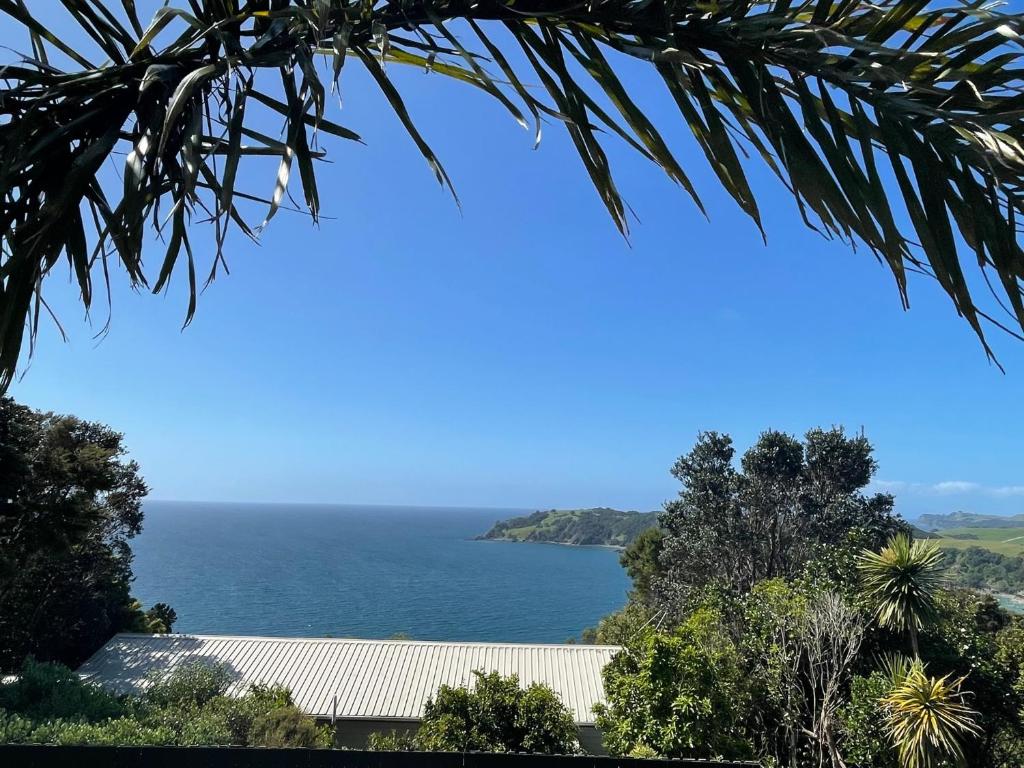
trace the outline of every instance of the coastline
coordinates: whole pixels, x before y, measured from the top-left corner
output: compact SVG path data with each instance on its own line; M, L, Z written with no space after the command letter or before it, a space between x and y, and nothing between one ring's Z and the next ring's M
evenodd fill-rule
M996 597L1002 607L1014 613L1024 614L1024 595L999 592L992 592L991 594Z
M607 549L617 551L623 551L627 548L621 545L607 544L579 544L575 543L549 540L545 540L523 539L511 537L495 537L482 535L474 538L475 541L495 541L528 544L541 544L567 547L588 548L596 548Z

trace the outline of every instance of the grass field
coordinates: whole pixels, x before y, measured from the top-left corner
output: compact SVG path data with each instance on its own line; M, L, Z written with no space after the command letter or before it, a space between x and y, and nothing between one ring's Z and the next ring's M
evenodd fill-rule
M942 547L962 549L973 546L982 547L1006 555L1024 555L1024 531L1021 527L991 528L964 527L938 531L933 534L942 537L935 540ZM974 538L957 538L961 536L968 536Z

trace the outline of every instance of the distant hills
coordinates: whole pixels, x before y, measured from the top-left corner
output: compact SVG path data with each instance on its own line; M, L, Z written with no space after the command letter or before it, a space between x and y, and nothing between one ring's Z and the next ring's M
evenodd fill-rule
M657 512L624 511L606 507L573 509L549 509L497 522L489 531L476 538L480 540L508 540L524 542L555 543L588 546L605 546L626 547L644 530L657 525ZM979 526L974 519L992 520L990 527L997 527L996 521L1024 527L1024 516L1010 518L958 512L945 515L923 515L911 528L916 539L938 539L940 535L930 531Z
M481 539L555 543L575 545L596 545L626 547L643 531L656 525L658 512L623 511L609 508L588 508L582 509L537 511L529 515L517 517L498 522L486 533L476 538Z
M1024 514L1011 517L960 512L945 514L926 514L918 518L911 527L914 538L934 540L946 553L950 584L999 593L1024 595ZM544 510L498 522L478 539L580 545L626 547L643 531L658 524L658 512L643 513L599 507L586 509Z
M982 514L958 511L945 514L923 514L917 518L916 525L924 530L938 531L961 528L1024 528L1024 514L1009 516Z

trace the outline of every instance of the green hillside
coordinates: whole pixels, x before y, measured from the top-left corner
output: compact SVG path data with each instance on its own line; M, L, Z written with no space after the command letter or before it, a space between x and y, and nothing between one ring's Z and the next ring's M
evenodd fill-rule
M943 530L937 532L939 536L937 540L941 548L964 549L971 547L981 547L1002 554L1012 556L1024 555L1024 527L962 527Z
M1024 555L1006 555L976 545L963 548L945 548L945 560L952 585L1006 594L1024 595Z
M919 517L916 522L919 528L930 531L930 536L945 552L951 582L956 585L1006 594L1024 594L1024 515L1007 516L987 515L963 512L945 514L930 514ZM1013 604L1011 610L1020 610L1020 604Z
M974 528L1024 528L1024 514L1010 516L994 515L958 511L945 514L924 514L917 519L916 524L923 529L933 531L942 531L950 529Z
M961 512L948 515L925 515L911 526L914 537L932 540L945 550L951 585L1007 594L1024 594L1024 525L1016 524L1017 518L989 516ZM478 539L626 547L644 530L657 525L657 513L628 512L607 508L544 510L498 522ZM992 521L1010 522L1008 526L993 526ZM980 523L975 527L964 523Z
M538 511L528 515L497 522L489 531L478 538L482 539L556 543L579 545L599 545L625 547L630 543L644 530L657 524L657 512L642 513L634 511L623 511L607 508Z

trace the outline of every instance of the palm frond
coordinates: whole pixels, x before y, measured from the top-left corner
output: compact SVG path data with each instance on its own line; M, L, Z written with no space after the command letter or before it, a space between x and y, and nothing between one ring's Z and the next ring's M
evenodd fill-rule
M826 236L863 244L891 270L904 305L909 271L934 276L991 355L983 325L987 320L1018 337L1024 332L1024 254L1019 243L1024 209L1024 20L973 0L685 0L674 2L534 0L211 0L161 8L146 27L130 0L64 0L62 4L82 33L78 41L52 34L41 12L22 0L0 0L0 21L25 33L25 55L0 69L0 269L0 390L11 382L25 338L35 337L45 278L62 259L69 261L87 310L94 302L94 275L109 282L110 262L120 262L133 286L162 290L184 256L190 284L189 322L198 290L188 228L199 216L214 222L216 245L208 279L215 277L229 228L258 236L237 205L260 197L234 187L242 157L274 155L281 159L263 223L271 221L296 175L310 216L320 213L314 166L321 134L358 142L358 135L325 117L326 89L337 85L346 61L364 65L443 186L453 188L443 165L417 127L384 64L417 64L488 93L539 137L541 120L552 119L566 128L599 197L620 230L627 230L626 210L603 142L614 135L658 165L703 209L702 198L657 126L643 113L614 69L622 55L645 60L656 71L722 186L760 228L760 212L746 175L748 149L767 163L793 195L803 220ZM153 285L142 255L147 220L167 242ZM979 309L970 275L973 262L982 268L1003 317ZM281 141L253 129L255 104L281 117ZM124 184L110 185L100 168L124 150ZM258 70L277 70L279 86L265 90ZM454 29L473 33L481 51L460 40ZM314 58L322 53L334 62L323 74Z
M880 702L886 717L888 735L896 745L903 768L933 768L941 765L962 764L964 756L961 740L965 737L980 735L981 731L976 722L978 714L965 703L965 692L961 690L965 678L953 678L949 675L938 678L928 676L923 662L906 660L895 667L892 691Z
M864 550L859 557L857 565L866 596L874 606L876 618L881 626L899 630L917 631L935 612L935 595L942 584L944 575L943 554L933 540L914 540L906 534L896 534L880 552Z

